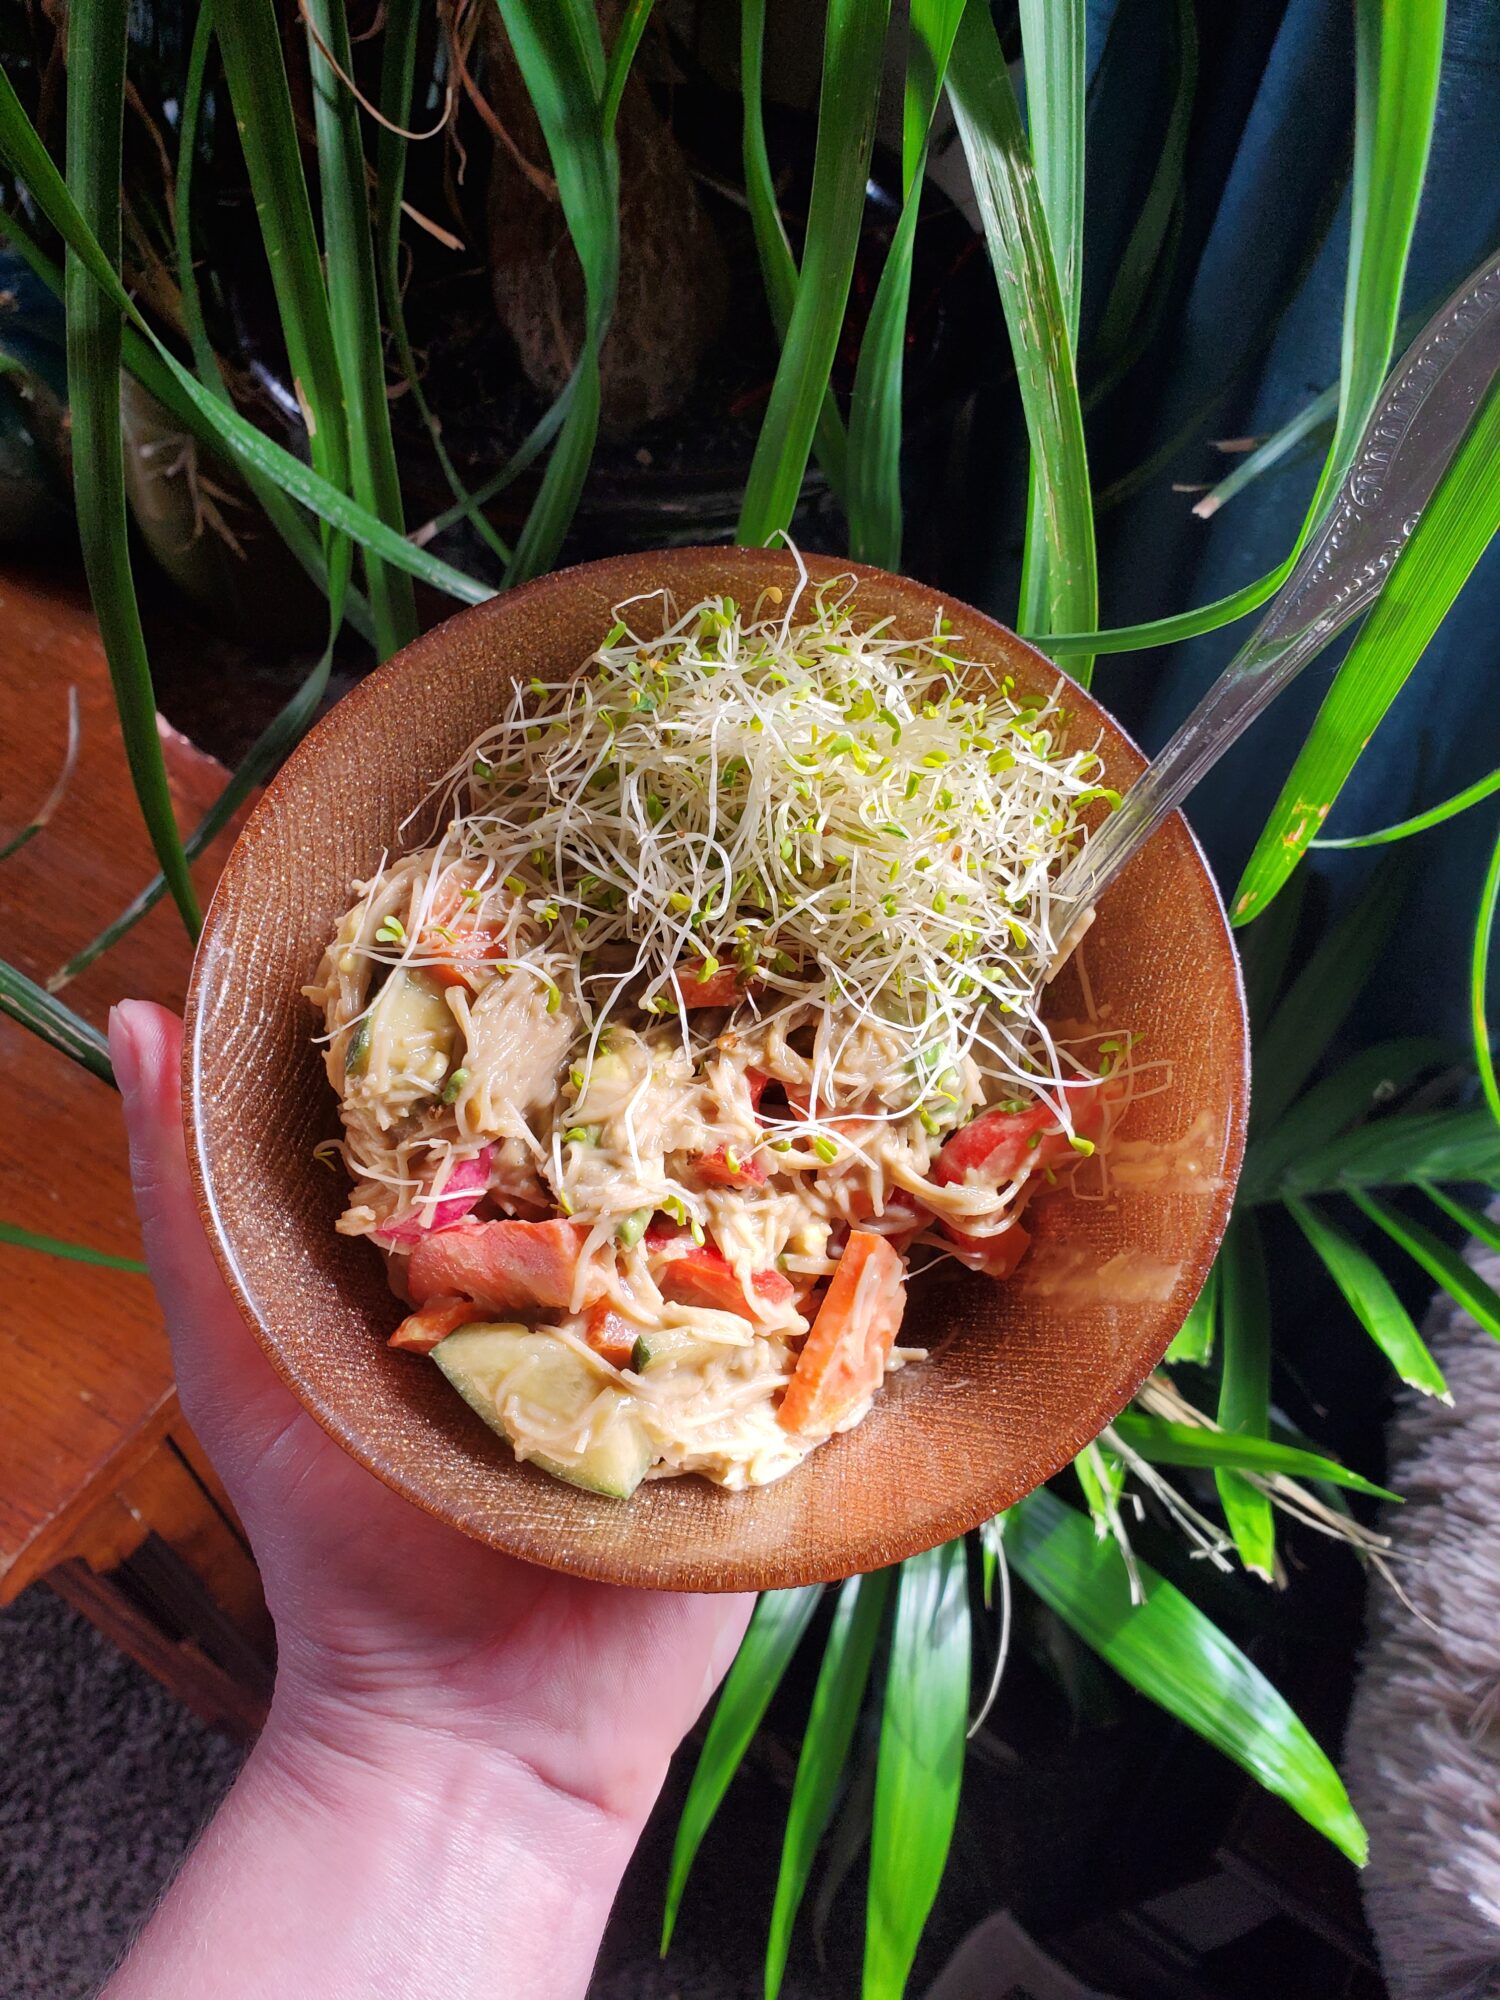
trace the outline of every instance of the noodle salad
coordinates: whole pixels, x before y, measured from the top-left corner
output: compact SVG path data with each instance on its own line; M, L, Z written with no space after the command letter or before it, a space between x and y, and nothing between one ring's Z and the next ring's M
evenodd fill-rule
M408 1313L391 1342L434 1357L456 1389L526 1458L561 1479L623 1499L645 1478L694 1473L736 1490L780 1478L826 1438L860 1423L888 1374L925 1356L898 1343L910 1263L950 1259L1001 1280L1027 1252L1026 1201L1101 1145L1128 1094L1128 1037L1061 1044L1039 1017L1038 971L1050 961L1049 881L1087 836L1079 814L1109 793L1095 744L1073 746L1060 696L1020 696L1009 679L981 686L945 619L918 641L856 617L850 578L814 586L678 607L662 593L617 606L614 626L577 676L524 683L436 789L441 835L359 883L307 995L322 1011L352 1193L338 1228L376 1243Z

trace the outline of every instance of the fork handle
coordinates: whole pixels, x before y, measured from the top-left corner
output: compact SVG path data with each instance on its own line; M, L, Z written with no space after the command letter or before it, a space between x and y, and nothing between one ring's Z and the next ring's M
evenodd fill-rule
M1050 927L1057 959L1065 956L1093 905L1144 844L1247 728L1321 650L1376 599L1500 369L1500 257L1499 252L1471 275L1419 334L1390 378L1366 427L1335 501L1254 633L1098 831L1060 877L1051 896Z

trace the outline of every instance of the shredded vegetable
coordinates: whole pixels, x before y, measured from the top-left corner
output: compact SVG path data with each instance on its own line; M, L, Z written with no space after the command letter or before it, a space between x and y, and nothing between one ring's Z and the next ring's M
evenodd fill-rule
M1051 960L1050 879L1086 837L1085 808L1117 802L1056 688L1037 696L970 664L946 620L918 639L860 619L850 580L812 585L743 606L720 596L681 609L660 593L621 605L600 647L575 675L527 680L426 802L440 829L428 845L391 862L360 887L309 993L323 1008L354 1193L341 1227L408 1261L402 1296L463 1299L550 1330L577 1364L609 1371L579 1407L595 1408L606 1386L650 1432L643 1472L698 1470L732 1485L779 1475L831 1430L856 1422L904 1350L861 1336L861 1366L846 1365L820 1320L821 1378L863 1385L848 1409L819 1398L819 1438L774 1423L829 1284L852 1240L940 1250L980 1270L1008 1273L1026 1247L1018 1220L1033 1183L1090 1156L1128 1092L1128 1036L1094 1047L1057 1043L1040 1016L1038 971ZM580 1478L574 1404L542 1421L508 1375L477 1401L524 1454ZM651 1358L659 1328L698 1320L697 1360ZM532 1370L552 1352L511 1345L506 1366ZM611 1465L632 1464L609 1400ZM709 1320L743 1328L727 1349ZM403 1341L421 1347L441 1313Z

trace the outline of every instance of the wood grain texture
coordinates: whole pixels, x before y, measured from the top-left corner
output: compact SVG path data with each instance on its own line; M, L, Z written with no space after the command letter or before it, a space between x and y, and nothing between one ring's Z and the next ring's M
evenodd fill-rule
M146 1279L0 1245L0 1602L12 1596L67 1550L68 1537L152 1451L177 1415L167 1346L157 1304ZM45 797L64 761L68 685L78 687L82 733L78 767L52 823L0 866L0 905L5 917L4 954L40 983L99 931L152 878L156 864L130 789L103 655L85 596L73 583L0 567L0 843L27 821ZM120 1107L114 1092L6 1018L0 1021L0 1216L30 1229L131 1257L140 1254ZM191 959L176 911L165 903L65 992L67 1003L102 1028L111 1001L128 993L180 1006ZM181 824L194 824L225 780L222 768L168 731L165 755ZM195 871L206 894L230 841L226 836Z
M398 824L497 711L514 677L573 671L598 643L619 600L668 585L684 604L716 590L751 599L761 584L795 580L785 555L703 548L627 557L562 572L457 616L407 649L343 700L300 747L252 817L220 880L194 970L185 1049L185 1114L203 1211L227 1277L278 1370L335 1438L400 1493L494 1547L570 1572L640 1586L704 1590L785 1587L879 1567L971 1528L1055 1472L1120 1409L1164 1351L1202 1284L1226 1220L1242 1152L1246 1104L1246 1032L1237 965L1216 893L1181 817L1171 821L1107 898L1087 945L1088 979L1104 1019L1139 1032L1167 1087L1134 1103L1120 1138L1135 1169L1097 1200L1063 1187L1034 1204L1036 1245L1017 1280L1003 1287L965 1274L915 1287L903 1336L942 1355L895 1378L857 1432L833 1439L777 1485L733 1495L693 1478L647 1484L627 1504L598 1499L517 1463L428 1364L383 1344L399 1313L371 1247L333 1233L344 1191L311 1157L313 1144L337 1130L335 1107L311 1038L319 1024L300 996L357 878L399 845ZM859 609L917 637L948 614L969 656L1027 690L1055 685L1059 671L990 619L937 592L853 565L811 561L813 576L857 575ZM1125 787L1141 768L1141 756L1086 694L1070 688L1068 705L1098 728L1110 784ZM1052 991L1058 1016L1078 1015L1081 997L1071 972Z

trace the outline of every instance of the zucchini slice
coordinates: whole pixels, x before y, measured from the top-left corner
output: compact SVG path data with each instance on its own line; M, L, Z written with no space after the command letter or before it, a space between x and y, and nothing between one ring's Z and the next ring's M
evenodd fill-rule
M611 1498L629 1498L654 1460L654 1448L627 1395L605 1385L604 1376L561 1340L519 1325L482 1323L463 1327L438 1344L431 1353L446 1377L483 1420L515 1444L503 1412L513 1399L551 1417L580 1419L604 1391L606 1402L592 1420L590 1443L567 1461L529 1452L530 1461L559 1479Z

